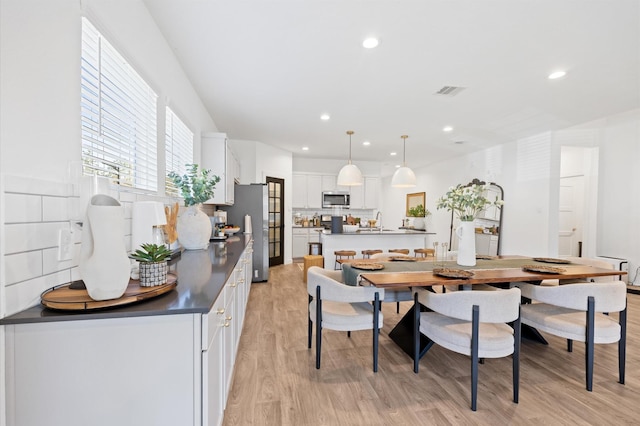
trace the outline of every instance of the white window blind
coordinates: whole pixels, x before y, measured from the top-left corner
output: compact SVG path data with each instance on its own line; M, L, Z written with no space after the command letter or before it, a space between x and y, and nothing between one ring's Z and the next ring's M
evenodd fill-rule
M166 172L167 176L165 180L166 195L173 196L180 196L180 192L168 177L168 174L173 171L181 175L185 174L187 170L185 165L193 163L193 134L183 121L168 107L166 107L166 124L165 129L166 159Z
M82 155L84 173L108 177L113 183L134 188L157 192L157 95L139 75L87 19L83 17L82 26L81 90Z

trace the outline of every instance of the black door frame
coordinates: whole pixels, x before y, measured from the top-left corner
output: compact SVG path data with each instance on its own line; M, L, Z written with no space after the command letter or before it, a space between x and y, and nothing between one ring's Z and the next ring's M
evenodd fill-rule
M269 219L268 223L269 229L269 267L284 264L284 216L285 208L284 204L285 196L285 179L266 176L266 182L269 189L268 191L269 203L268 201ZM277 198L279 198L279 203L280 225L276 227L275 218L272 214L277 213L271 209L277 204L271 200ZM279 197L273 197L270 188L271 183L280 186L280 190ZM272 239L272 229L274 230L274 234L279 234L278 242ZM279 255L271 257L271 253L279 253ZM278 245L277 250L273 246Z

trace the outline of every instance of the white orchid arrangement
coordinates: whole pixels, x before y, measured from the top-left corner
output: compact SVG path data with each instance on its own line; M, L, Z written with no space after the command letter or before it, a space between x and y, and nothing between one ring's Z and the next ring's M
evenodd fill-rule
M446 194L437 200L437 209L444 209L455 212L461 221L473 221L481 211L485 210L489 206L493 205L499 208L505 203L496 196L495 200L491 201L485 197L489 185L481 185L473 184L469 186L463 186L459 184L454 187L450 187Z

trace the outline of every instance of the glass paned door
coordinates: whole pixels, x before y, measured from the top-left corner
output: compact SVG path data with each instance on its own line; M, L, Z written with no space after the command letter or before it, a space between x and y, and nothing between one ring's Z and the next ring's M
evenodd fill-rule
M269 266L279 265L284 263L284 225L283 221L284 201L284 179L267 177L266 180L268 186L269 230Z

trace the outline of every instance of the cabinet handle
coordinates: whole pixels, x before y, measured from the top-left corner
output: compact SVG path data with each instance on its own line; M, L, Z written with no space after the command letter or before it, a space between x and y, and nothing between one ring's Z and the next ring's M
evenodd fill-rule
M232 320L232 316L227 316L225 320L228 321Z
M230 325L231 324L227 321L225 321L223 325L225 326L223 327L229 327Z
M234 282L230 284L230 287L235 288L236 286L236 282Z
M217 310L217 314L219 315L224 314L225 310L224 308L218 308Z
M242 279L238 279L238 283L244 283L245 280L241 278Z

